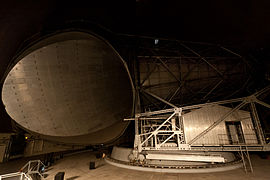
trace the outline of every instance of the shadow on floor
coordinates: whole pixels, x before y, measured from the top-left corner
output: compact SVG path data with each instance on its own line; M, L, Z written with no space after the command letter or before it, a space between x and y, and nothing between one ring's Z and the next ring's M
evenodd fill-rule
M71 177L66 179L67 180L74 180L80 177L81 176L75 176Z
M95 167L96 168L98 168L104 166L106 164L100 164Z

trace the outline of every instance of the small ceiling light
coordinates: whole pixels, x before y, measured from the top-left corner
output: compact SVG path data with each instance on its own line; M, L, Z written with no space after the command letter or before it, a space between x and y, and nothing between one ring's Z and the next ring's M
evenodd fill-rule
M159 41L158 39L155 39L154 43L156 44L154 45L157 45Z
M27 138L29 137L25 136L25 140L29 139Z

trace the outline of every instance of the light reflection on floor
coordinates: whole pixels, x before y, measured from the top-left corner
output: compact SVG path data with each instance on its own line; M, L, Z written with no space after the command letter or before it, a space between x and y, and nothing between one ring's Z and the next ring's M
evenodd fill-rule
M200 180L204 179L217 180L215 179L224 180L247 180L251 179L270 180L270 159L262 159L256 155L252 155L252 161L254 170L254 174L250 173L246 174L243 169L239 169L231 171L217 173L191 174L180 174L158 173L144 172L125 169L116 167L105 163L104 160L97 160L93 152L87 152L83 153L74 155L58 160L54 165L49 168L48 175L46 179L54 179L55 174L61 171L65 172L65 180L87 180L91 179L95 180L110 180L114 179L131 180L143 180L147 179L154 180L193 180ZM97 168L93 170L89 170L89 162L95 160Z

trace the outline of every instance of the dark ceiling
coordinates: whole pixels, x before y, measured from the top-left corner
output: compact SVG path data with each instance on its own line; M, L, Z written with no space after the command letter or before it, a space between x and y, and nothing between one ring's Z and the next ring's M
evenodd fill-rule
M18 1L11 0L11 1L2 1L0 9L1 35L3 35L3 31L18 31L21 29L28 28L27 34L30 35L35 31L28 25L37 26L41 29L45 27L77 20L89 21L98 23L110 29L114 32L167 37L183 40L204 41L241 46L246 48L253 47L264 47L269 45L270 35L270 22L269 24L270 15L269 11L270 3L268 0L240 0L236 1L230 0L219 0L189 1L173 0L167 1L145 0L133 0L119 1L99 0L92 4L87 1L63 1L59 0L55 1L45 0L33 1L35 0Z
M268 44L270 36L270 25L269 21L270 17L269 8L270 2L266 0L262 0L258 1L254 0L240 0L236 1L230 0L226 0L182 1L164 1L156 4L154 0L137 0L136 19L137 31L144 34L144 32L162 34L166 36L173 36L180 39L198 41L206 41L222 43L247 47L255 47L264 46Z

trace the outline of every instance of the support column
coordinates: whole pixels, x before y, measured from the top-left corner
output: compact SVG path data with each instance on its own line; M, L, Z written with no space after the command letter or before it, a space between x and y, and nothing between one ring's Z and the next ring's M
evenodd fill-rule
M259 142L259 144L264 145L266 143L265 140L263 132L261 126L258 114L256 108L255 103L253 102L251 102L250 105L253 118L256 132Z
M134 124L135 122L135 133L134 146L135 150L137 147L140 153L141 152L141 148L140 143L141 145L141 140L139 134L139 121L137 116L136 118L136 114L140 113L141 111L140 93L140 64L137 58L137 55L135 47L132 52L133 66L133 75L134 79L135 93L134 112L135 118Z

